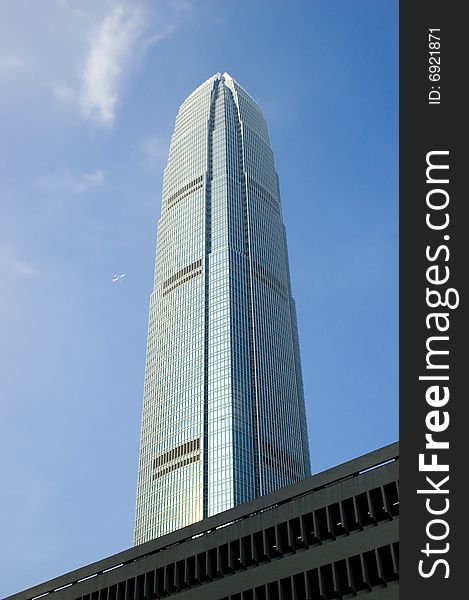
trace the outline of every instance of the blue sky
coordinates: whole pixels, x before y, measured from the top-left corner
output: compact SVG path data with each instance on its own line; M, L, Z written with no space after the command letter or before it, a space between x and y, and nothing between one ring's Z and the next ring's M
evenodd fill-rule
M227 71L241 83L261 105L268 121L279 175L288 238L293 290L297 304L313 470L319 471L396 440L398 385L397 340L397 222L397 0L299 0L295 1L135 0L8 0L0 3L0 372L2 491L0 498L0 595L4 596L131 546L132 535L148 306L152 283L157 220L161 201L162 173L177 110L184 97L214 73ZM126 273L126 277L113 284L112 273Z

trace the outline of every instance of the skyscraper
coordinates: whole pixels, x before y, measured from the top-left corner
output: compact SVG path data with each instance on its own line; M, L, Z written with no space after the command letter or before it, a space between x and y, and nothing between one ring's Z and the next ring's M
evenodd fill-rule
M291 293L285 231L282 221L278 181L266 122L258 105L239 84L227 74L213 76L188 96L179 109L164 176L162 208L158 229L156 266L150 308L137 496L135 541L137 545L309 476L310 464L295 308Z

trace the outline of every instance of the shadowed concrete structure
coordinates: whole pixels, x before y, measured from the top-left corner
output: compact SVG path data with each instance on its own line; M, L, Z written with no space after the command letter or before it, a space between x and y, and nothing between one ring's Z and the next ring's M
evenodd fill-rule
M91 600L153 600L170 597L186 600L325 600L360 597L370 600L393 600L398 598L398 541L399 507L398 482L399 446L395 443L189 526L11 596L8 600Z

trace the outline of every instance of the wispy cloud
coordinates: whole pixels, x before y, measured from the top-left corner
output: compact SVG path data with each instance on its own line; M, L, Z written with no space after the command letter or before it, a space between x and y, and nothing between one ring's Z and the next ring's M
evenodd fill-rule
M143 154L143 158L144 166L151 170L157 168L160 170L166 159L168 150L168 140L158 135L154 135L146 138L142 141L141 146Z
M44 3L30 3L28 19L24 19L23 2L10 3L9 8L0 1L0 77L11 79L12 84L29 88L23 97L31 99L32 105L36 108L42 92L53 93L58 101L68 106L90 122L111 127L117 117L126 81L155 45L172 36L187 22L193 10L193 0L79 0L44 0ZM47 11L42 5L47 3Z
M77 101L76 94L75 90L69 84L65 82L60 82L62 83L57 83L53 85L53 92L57 99L67 102L73 103Z
M88 187L97 185L101 185L104 181L105 175L103 171L98 169L94 173L86 174L82 174L82 182Z
M80 107L85 117L96 117L101 123L110 124L114 121L119 87L124 65L128 58L134 44L142 30L144 21L141 9L135 7L118 4L105 17L92 37L82 76L82 87L80 97Z
M170 4L171 4L173 8L181 12L190 13L192 10L192 2L188 0L170 0Z
M86 173L79 175L75 175L67 171L65 172L42 176L37 182L37 187L42 190L49 191L58 191L73 194L81 194L104 183L105 179L105 174L102 170L98 169L91 173Z
M7 73L15 71L19 69L24 66L24 62L16 56L12 55L5 56L0 56L0 73Z
M87 23L83 36L87 40L79 65L74 68L77 80L70 79L70 72L60 81L56 80L52 87L56 98L76 106L84 118L109 127L114 123L124 80L134 65L141 60L152 46L171 36L190 15L192 10L192 2L185 0L169 0L153 3L148 0L121 0L110 4L111 8L105 13L95 14L94 21L90 24L78 10L71 11L68 2L60 0L60 5L72 21L82 24Z
M26 277L38 274L38 270L33 265L17 256L13 253L4 250L0 251L0 273L8 273L21 276L26 276Z

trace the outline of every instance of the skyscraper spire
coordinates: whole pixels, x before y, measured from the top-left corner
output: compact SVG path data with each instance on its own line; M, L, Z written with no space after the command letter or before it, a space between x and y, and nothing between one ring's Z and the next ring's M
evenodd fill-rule
M135 543L140 544L310 475L310 466L304 401L294 301L291 294L285 231L282 220L278 184L267 125L259 106L227 73L213 76L188 96L179 109L164 176L161 218L159 222L154 287L151 294L136 513Z

